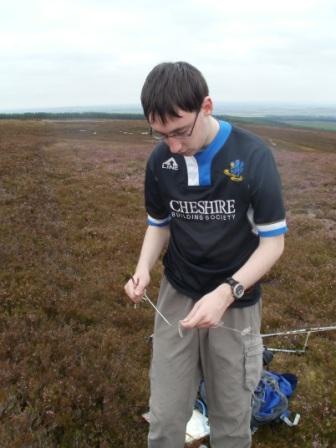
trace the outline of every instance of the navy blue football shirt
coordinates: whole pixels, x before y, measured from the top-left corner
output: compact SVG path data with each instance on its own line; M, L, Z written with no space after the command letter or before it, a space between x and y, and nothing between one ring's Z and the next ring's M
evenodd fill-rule
M282 234L287 231L280 179L271 151L258 137L226 122L220 121L220 128L215 138L208 146L192 156L185 156L171 153L167 144L161 142L154 148L147 163L145 183L145 201L149 225L158 226L170 226L170 241L163 259L166 275L170 283L180 292L196 300L217 287L228 277L234 274L248 259L258 246L260 237L270 237ZM231 306L247 306L256 303L260 296L260 287L259 283L245 293L243 300L234 302Z

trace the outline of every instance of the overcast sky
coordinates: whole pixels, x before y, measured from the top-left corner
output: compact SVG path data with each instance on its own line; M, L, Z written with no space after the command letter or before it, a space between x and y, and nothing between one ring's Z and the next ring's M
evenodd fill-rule
M214 101L326 103L336 105L336 0L330 0L244 0L165 0L128 0L43 0L1 0L0 7L0 110L11 109L139 103L139 94L146 75L155 64L164 61L185 60L197 66L206 76Z

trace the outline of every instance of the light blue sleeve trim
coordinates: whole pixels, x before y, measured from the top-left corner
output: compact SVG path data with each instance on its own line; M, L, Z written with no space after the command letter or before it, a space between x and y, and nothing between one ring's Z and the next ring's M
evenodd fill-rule
M258 235L261 237L271 237L276 236L287 233L288 231L288 226L284 227L270 231L266 232L268 231L262 232L258 232Z
M147 224L153 226L157 227L161 227L168 226L170 223L170 217L165 220L163 220L160 222L155 221L150 219L149 217L147 220Z

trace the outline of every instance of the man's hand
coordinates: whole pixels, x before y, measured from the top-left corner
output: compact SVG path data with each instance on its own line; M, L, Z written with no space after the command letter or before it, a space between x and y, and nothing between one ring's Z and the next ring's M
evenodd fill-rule
M231 287L227 284L222 284L211 292L205 295L198 301L196 303L185 319L181 321L181 324L184 328L189 329L196 327L201 328L208 328L217 326L226 310L234 300L232 294Z
M137 271L124 286L124 289L128 297L135 303L139 303L143 297L145 289L150 282L150 276L149 272L145 271Z

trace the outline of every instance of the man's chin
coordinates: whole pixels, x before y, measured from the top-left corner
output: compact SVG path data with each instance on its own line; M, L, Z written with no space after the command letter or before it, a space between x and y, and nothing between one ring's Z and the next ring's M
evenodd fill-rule
M199 150L188 148L190 149L184 149L177 152L170 151L173 153L171 154L177 154L183 156L194 156Z
M184 156L194 156L198 151L195 149L187 149L189 150L185 150L182 154Z

